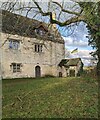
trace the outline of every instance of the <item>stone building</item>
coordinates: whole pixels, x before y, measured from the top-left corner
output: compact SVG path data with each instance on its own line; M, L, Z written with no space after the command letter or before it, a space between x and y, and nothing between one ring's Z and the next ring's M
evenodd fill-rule
M62 59L58 66L59 66L59 76L62 77L60 76L66 77L71 76L69 77L76 76L74 77L79 76L80 76L83 70L83 63L81 59L82 58L74 58L70 59Z
M2 70L2 77L5 78L14 78L33 77L41 77L46 75L59 76L59 69L58 65L63 58L64 60L65 54L64 41L61 36L60 34L54 26L35 20L22 16L6 11L3 10L2 13L2 27L1 38L2 42L0 48L1 46L2 52L1 64Z

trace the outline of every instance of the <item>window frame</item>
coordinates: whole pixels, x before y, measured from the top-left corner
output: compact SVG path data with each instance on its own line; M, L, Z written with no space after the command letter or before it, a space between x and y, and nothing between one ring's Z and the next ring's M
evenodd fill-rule
M20 40L14 39L9 39L9 49L15 50L19 50L20 46Z
M46 34L46 29L45 31L43 27L43 29L39 28L36 28L35 31L36 34L42 36Z
M43 44L38 44L36 43L34 47L34 51L38 53L42 53L43 51Z
M13 63L11 64L13 73L21 72L21 63Z

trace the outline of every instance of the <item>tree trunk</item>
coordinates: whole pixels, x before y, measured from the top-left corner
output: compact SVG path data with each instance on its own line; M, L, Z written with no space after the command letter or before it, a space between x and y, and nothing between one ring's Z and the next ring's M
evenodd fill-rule
M97 75L99 81L100 79L100 45L98 45L98 57L97 70ZM99 43L100 37L97 38L99 38L98 41Z
M99 60L97 64L97 77L99 81L100 79L100 57Z

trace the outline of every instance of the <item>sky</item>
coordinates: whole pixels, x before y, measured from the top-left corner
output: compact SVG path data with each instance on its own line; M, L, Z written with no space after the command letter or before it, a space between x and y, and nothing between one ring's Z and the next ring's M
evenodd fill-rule
M62 28L59 28L60 33L61 33L63 38L65 42L65 47L66 53L65 57L68 58L76 58L80 57L81 58L83 63L84 63L84 66L88 66L92 64L92 60L90 60L94 58L89 54L94 51L92 47L88 45L88 40L87 35L88 37L88 31L86 27L86 24L82 22L80 23L72 28L71 27L71 31L70 28L66 29ZM75 49L78 48L78 52L74 53L71 54L71 51L73 51ZM70 53L68 56L67 53L68 52Z

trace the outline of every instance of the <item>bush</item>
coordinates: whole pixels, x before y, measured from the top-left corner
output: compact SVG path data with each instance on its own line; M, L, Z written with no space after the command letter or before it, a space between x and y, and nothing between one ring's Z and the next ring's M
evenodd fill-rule
M43 76L48 78L52 77L56 77L55 76L47 74Z

